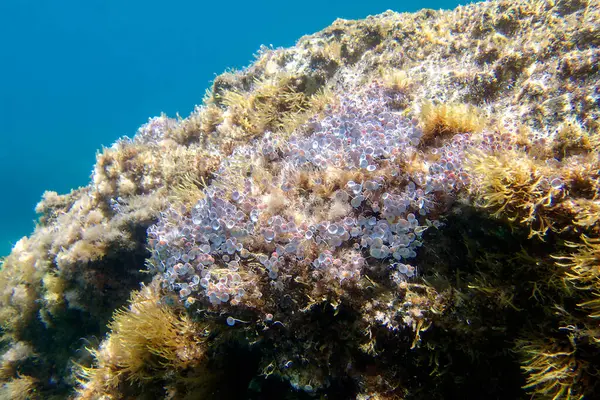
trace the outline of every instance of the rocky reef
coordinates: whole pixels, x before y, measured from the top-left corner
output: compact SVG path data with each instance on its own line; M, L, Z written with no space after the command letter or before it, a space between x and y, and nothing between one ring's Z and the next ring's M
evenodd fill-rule
M64 195L46 191L36 209L41 216L34 232L17 243L0 268L1 399L297 399L598 398L600 358L600 5L592 0L523 1L486 1L448 11L423 10L409 15L388 12L359 21L338 20L319 33L301 38L292 49L262 48L250 67L218 76L202 102L187 118L153 117L135 133L98 152L90 184Z

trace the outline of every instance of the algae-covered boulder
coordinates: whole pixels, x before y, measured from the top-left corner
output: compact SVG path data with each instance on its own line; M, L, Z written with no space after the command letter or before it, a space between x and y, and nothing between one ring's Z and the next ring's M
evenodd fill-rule
M47 191L37 207L40 217L34 233L18 242L0 269L1 398L160 399L297 399L598 398L597 379L600 366L600 103L600 8L596 1L491 1L444 11L423 10L412 15L388 12L359 21L338 20L321 32L301 38L293 48L261 48L255 62L244 70L219 75L202 103L186 118L154 117L134 134L99 152L90 185L63 195Z

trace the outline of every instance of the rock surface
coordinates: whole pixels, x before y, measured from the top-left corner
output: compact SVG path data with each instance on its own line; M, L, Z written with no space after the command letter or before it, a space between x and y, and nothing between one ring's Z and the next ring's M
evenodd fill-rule
M154 117L131 138L124 138L98 154L91 184L63 196L47 191L37 208L40 218L34 233L18 242L0 269L0 321L3 339L0 397L13 399L74 397L83 399L296 398L382 399L457 398L593 398L598 396L600 289L600 70L600 7L596 1L491 1L444 11L423 10L412 15L388 12L359 21L338 20L319 33L301 38L292 49L261 49L255 62L244 70L218 75L203 104L185 119Z

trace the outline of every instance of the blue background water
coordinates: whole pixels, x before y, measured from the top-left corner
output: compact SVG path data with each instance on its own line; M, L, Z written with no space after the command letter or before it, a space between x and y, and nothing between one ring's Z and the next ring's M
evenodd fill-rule
M0 5L0 35L2 55L0 59L0 214L0 255L6 255L17 240L33 230L36 216L34 208L45 189L65 193L72 188L88 184L96 152L102 145L107 146L123 135L132 136L139 125L162 112L174 117L177 112L184 117L199 103L214 77L228 68L241 68L249 64L261 44L283 47L291 46L303 35L316 32L331 24L336 18L359 19L391 9L397 11L413 11L423 8L451 8L469 1L388 1L310 0L302 2L268 1L230 1L226 2L131 0L1 0Z

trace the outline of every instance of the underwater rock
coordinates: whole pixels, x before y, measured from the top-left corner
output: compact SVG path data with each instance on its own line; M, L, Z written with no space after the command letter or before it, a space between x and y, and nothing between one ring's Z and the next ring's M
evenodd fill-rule
M593 398L598 396L600 288L600 232L599 81L600 8L596 1L491 1L444 11L423 10L414 14L387 12L358 21L338 20L321 32L301 38L293 48L261 48L255 62L244 70L216 77L210 95L186 118L153 117L130 138L123 138L98 154L91 184L65 195L47 191L36 209L41 215L34 232L16 244L0 269L0 320L3 338L0 397L7 398L250 398L428 399L435 398Z

